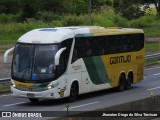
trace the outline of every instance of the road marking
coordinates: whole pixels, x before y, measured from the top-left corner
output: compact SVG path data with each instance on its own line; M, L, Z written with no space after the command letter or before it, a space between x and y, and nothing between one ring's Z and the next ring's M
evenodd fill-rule
M144 70L147 70L158 69L160 69L160 67L154 67L152 68L148 68Z
M152 74L156 76L159 75L160 75L160 73L155 73L157 74Z
M90 105L100 103L96 101L96 102L89 103L76 106L70 107L67 109L72 109L81 107ZM63 110L67 110L65 109L67 108L63 109Z
M9 96L13 95L11 94L7 94L3 95L0 95L0 97Z
M160 89L160 85L159 87L153 87L155 88L146 89L149 91L157 89Z
M12 106L25 103L27 102L20 102L18 103L11 104L5 105L4 104L5 107Z

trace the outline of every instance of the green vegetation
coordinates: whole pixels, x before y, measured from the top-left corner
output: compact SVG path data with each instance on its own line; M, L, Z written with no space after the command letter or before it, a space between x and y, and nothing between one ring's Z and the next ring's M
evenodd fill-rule
M148 51L151 51L156 52L160 51L160 42L151 41L147 41L145 45L145 49Z
M156 8L151 8L146 10L146 15L156 15L157 13Z
M28 0L24 4L23 0L1 0L0 3L0 44L15 44L18 38L23 34L33 29L40 28L48 27L67 26L77 26L84 25L86 26L91 25L107 27L119 27L138 28L143 29L145 33L145 36L160 36L160 29L159 31L160 24L160 18L157 14L159 13L156 8L147 9L143 12L139 7L140 5L145 3L145 0L139 1L141 0L129 0L131 1L125 0L92 0L92 12L91 16L92 16L91 24L88 24L87 20L88 16L87 17L88 7L88 0L61 0L63 1L55 0ZM137 10L138 12L132 12ZM152 2L154 1L149 1ZM133 17L132 14L133 13Z
M10 90L10 86L8 85L0 85L0 92L3 91L5 91Z
M145 36L160 36L160 25L156 25L158 26L154 26L142 28L144 30L145 34Z
M3 18L3 22L0 23L0 44L15 44L18 38L23 34L33 29L40 28L48 27L67 26L87 25L87 15L78 15L66 14L62 16L59 16L50 12L44 12L42 13L38 13L42 15L40 17L39 15L39 20L33 19L35 18L26 19L26 21L22 22L15 22L16 20L12 18L15 18L19 15L10 15L2 17L1 15L0 20L1 22ZM139 28L144 30L146 36L159 36L160 34L160 29L159 31L160 25L160 18L155 15L147 15L135 20L128 20L123 17L119 14L115 14L112 8L113 7L102 8L99 12L93 12L92 15L92 21L91 25L107 27L124 27ZM54 20L50 19L52 18L56 20Z

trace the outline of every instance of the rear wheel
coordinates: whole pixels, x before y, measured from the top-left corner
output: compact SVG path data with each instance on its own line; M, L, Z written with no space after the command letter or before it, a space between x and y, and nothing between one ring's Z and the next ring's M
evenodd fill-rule
M125 81L126 83L125 76L126 75L120 75L118 87L118 91L123 91L125 87Z
M74 82L71 86L70 92L69 101L72 102L76 100L78 96L78 85L75 83Z
M131 75L129 75L126 82L125 89L127 90L131 89L132 79Z
M30 102L35 103L37 103L39 100L40 99L34 98L29 98Z

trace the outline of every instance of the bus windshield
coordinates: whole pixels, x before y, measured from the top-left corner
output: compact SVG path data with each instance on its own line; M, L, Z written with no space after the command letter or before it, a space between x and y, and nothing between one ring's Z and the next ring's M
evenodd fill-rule
M55 77L55 71L54 58L57 51L58 51L59 45L46 45L20 44L18 43L15 48L15 50L13 58L12 76L14 80L15 79L20 80L24 82L25 81L42 82L46 82L54 79Z

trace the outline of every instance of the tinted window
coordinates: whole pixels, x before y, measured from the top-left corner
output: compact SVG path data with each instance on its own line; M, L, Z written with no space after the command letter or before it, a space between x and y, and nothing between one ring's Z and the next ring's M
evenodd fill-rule
M58 63L60 63L58 67L57 65L57 76L58 74L57 78L58 77L63 74L66 70L69 58L71 48L73 39L69 39L64 41L61 43L61 48L66 47L67 49L61 54L60 58L60 62Z
M144 47L144 34L127 34L125 35L118 35L102 36L90 37L86 37L76 38L75 43L75 45L73 53L73 58L72 60L73 62L78 59L84 57L95 56L109 54L113 54L127 52L138 51Z

